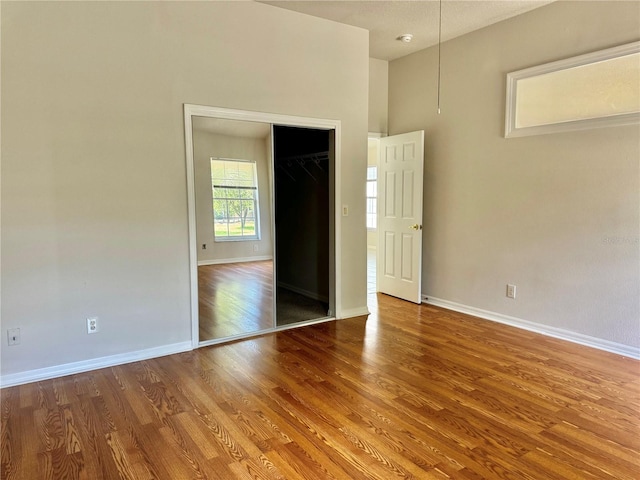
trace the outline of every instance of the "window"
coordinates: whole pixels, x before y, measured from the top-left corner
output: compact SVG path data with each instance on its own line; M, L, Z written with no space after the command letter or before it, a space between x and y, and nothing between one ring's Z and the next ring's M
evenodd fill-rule
M377 229L377 166L368 166L367 169L366 198L366 224L368 229Z
M213 206L214 236L216 241L246 240L259 240L258 211L258 191L255 161L237 160L211 158L211 171Z

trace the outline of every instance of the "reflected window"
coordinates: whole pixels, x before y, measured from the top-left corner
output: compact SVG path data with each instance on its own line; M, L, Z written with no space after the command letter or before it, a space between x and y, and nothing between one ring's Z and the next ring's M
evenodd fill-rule
M214 224L214 237L216 241L259 240L258 203L258 188L255 162L246 160L226 159L211 158L211 174Z

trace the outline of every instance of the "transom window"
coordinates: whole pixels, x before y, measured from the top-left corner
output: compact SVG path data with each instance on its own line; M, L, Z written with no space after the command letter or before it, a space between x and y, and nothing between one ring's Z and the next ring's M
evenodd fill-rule
M368 166L367 169L366 198L366 225L368 229L377 229L377 166Z
M258 203L258 187L255 161L211 158L211 175L213 204L214 236L216 241L259 240Z

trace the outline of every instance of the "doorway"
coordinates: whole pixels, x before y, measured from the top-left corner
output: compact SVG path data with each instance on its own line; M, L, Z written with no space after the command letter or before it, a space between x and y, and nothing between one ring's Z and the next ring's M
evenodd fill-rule
M373 281L369 276L375 268L375 292L383 293L416 303L421 303L422 260L424 137L424 131L416 131L407 133L384 137L369 136L369 157L367 175L367 237L368 307L376 309L376 295L371 293Z
M331 320L340 313L340 293L336 286L336 267L340 257L339 242L335 242L340 230L335 206L339 201L339 190L335 187L340 158L340 122L193 105L184 105L188 195L192 328L192 343L194 347L228 341L299 325ZM222 139L235 147L222 153L209 149L205 157L210 166L204 175L196 169L197 134L194 128L204 121L215 123L216 135L233 138ZM279 187L276 156L290 162L297 156L296 167L311 173L309 178L316 187L316 200L302 200L293 196L295 191L309 193L311 187L299 188L309 180L300 181L295 189ZM279 321L278 306L287 296L275 294L279 287L285 287L290 292L310 298L321 307L313 313ZM222 197L215 195L216 178L214 161L226 163L222 169L251 170L245 163L255 163L255 176L263 178L254 185L233 185L217 182L224 191ZM296 231L278 230L276 223L276 199L279 195L282 205L305 206L312 214L301 220L291 217L286 223L297 226ZM203 335L199 320L214 312L228 320L231 310L236 310L238 321L232 319L225 328L214 328ZM230 206L224 215L216 211L216 203L236 201L240 198L245 207L232 215ZM202 250L225 261L211 261L208 275L203 275ZM209 188L209 199L204 203L196 201L198 191L204 184ZM256 148L267 155L266 169L255 157ZM203 228L211 233L210 242L202 241L203 226L199 220L206 217ZM251 288L238 279L249 272ZM256 188L256 199L246 199L247 191ZM305 151L294 148L295 143L314 147ZM219 230L236 238L219 239ZM300 263L300 254L307 252L307 264ZM291 276L291 264L298 266L297 276ZM322 138L319 150L312 137ZM298 252L292 252L291 245L298 245ZM252 290L260 294L242 296ZM308 256L310 251L316 255L315 261ZM281 211L279 217L286 220Z
M375 309L377 302L377 256L378 234L377 228L378 218L378 170L380 134L369 133L368 142L368 157L366 179L366 208L367 246L367 302L369 310Z

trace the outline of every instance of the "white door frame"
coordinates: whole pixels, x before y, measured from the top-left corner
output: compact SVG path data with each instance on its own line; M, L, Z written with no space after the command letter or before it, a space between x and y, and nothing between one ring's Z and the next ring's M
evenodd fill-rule
M334 195L333 236L330 240L333 244L333 261L330 269L333 273L333 284L335 299L335 310L332 317L320 320L325 321L341 317L342 310L341 301L341 278L340 274L341 254L341 212L337 206L341 204L341 124L340 120L323 119L231 109L218 107L184 104L185 138L187 186L189 250L191 313L191 335L193 348L230 340L230 337L199 343L198 277L197 266L197 253L195 197L195 174L193 150L192 116L198 116L232 120L238 120L288 126L334 130ZM233 339L247 337L295 327L302 324L315 323L312 321L268 329L233 337ZM272 231L275 235L274 219L272 214ZM274 261L276 261L274 241Z

